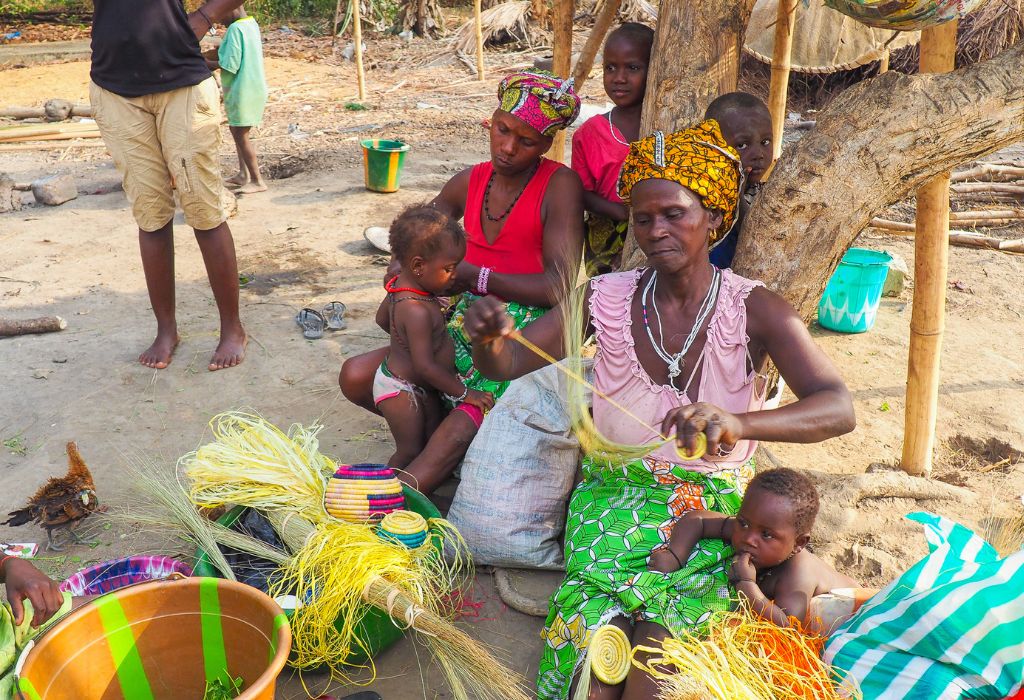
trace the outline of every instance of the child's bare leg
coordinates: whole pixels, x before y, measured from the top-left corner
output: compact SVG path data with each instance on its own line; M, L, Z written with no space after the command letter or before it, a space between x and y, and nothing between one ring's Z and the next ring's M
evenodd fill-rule
M236 148L239 165L239 172L235 175L226 179L225 182L229 185L240 186L245 185L248 181L248 177L246 165L243 153L243 147L241 141L243 134L242 130L248 127L243 127L229 126L229 130L233 138Z
M210 283L217 304L220 317L220 340L207 368L212 371L236 366L244 360L247 337L239 317L239 283L234 243L227 221L212 230L194 230L202 254Z
M250 138L251 127L231 127L232 131L237 129L241 134L236 139L236 146L243 166L243 171L247 171L249 182L240 188L239 192L244 194L265 191L267 187L259 170L255 148Z
M590 687L587 700L619 700L623 695L624 684L612 685L606 685L592 675L590 681ZM631 624L625 617L615 617L607 623L620 628L630 637L633 629ZM580 678L579 672L573 679L568 697L574 698ZM653 694L649 698L657 697Z
M151 346L141 353L138 361L148 367L159 369L167 367L179 342L175 316L174 257L172 221L168 221L163 227L155 231L149 232L139 229L139 243L145 277L151 305L157 321L157 335Z
M622 700L647 700L658 696L658 684L654 677L634 666L630 671L624 686ZM666 628L658 624L650 622L640 622L636 626L631 639L633 646L652 646L656 647L665 639L672 636ZM651 655L639 651L635 658L642 663L646 663Z
M426 442L424 400L429 397L420 396L412 397L408 392L401 392L396 396L383 400L378 404L378 408L386 420L395 441L395 450L388 462L388 466L397 469L403 469L420 453Z
M424 423L425 439L428 441L430 437L436 430L445 416L444 406L440 397L436 392L429 392L423 401L424 407Z
M406 471L399 475L399 478L428 496L441 485L455 469L461 461L478 430L472 419L464 411L452 411L441 422L437 429L430 437L424 449L409 465Z
M344 396L351 402L373 413L383 415L374 403L372 386L375 373L390 352L390 347L383 347L366 353L348 358L343 362L339 375L339 385Z

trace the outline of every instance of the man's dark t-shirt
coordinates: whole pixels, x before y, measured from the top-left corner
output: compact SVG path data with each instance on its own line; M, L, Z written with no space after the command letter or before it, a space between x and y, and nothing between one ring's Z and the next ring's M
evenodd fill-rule
M91 78L100 87L126 97L135 97L168 91L197 84L211 76L199 48L199 43L191 29L181 0L94 0Z

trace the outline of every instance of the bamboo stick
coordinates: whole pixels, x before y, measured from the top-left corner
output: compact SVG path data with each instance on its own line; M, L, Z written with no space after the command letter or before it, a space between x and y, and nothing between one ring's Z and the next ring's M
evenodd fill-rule
M65 144L20 143L0 144L0 152L19 151L46 150L56 150L69 149L79 147L101 147L106 145L101 141L99 142L85 141L84 142Z
M957 194L972 193L994 193L1014 195L1016 197L1024 197L1024 185L1013 183L975 182L961 182L950 185L950 191Z
M360 8L360 0L351 0L353 9L354 58L356 63L358 98L362 102L365 98L365 78L363 61L361 23Z
M788 82L791 69L791 58L797 0L778 0L777 17L775 27L768 106L772 121L773 137L773 160L777 160L781 154L786 112L786 106L788 91Z
M915 249L915 280L909 352L904 442L900 467L910 475L929 475L932 467L940 374L940 362L948 266L949 206L950 175L946 173L938 176L920 188L917 197ZM955 70L957 19L922 31L920 45L920 73L942 73Z
M890 60L890 49L885 49L879 61L879 67L878 74L882 74L888 72L889 68Z
M597 52L604 41L611 24L614 20L623 0L606 0L600 12L577 61L573 74L576 92L580 93L583 85L588 78L593 67Z
M950 221L962 227L993 226L1004 226L1022 220L1023 217L989 218L956 218L950 217ZM903 232L912 232L916 231L916 226L914 223L893 221L876 217L871 220L869 225L874 228L890 231Z
M981 163L967 170L956 172L951 175L951 182L962 182L970 180L1009 181L1024 179L1024 167L1019 167L989 163Z
M33 141L67 140L83 138L101 138L101 133L97 130L93 131L89 131L66 133L54 133L38 135L38 136L29 135L11 138L0 137L0 144L12 144Z
M474 0L474 27L476 43L477 75L477 79L482 82L485 80L484 45L482 21L482 5L481 0Z
M340 20L342 4L343 0L336 0L336 4L332 27L332 42L331 40L332 55L336 45L338 31Z
M977 248L986 248L1005 252L1024 253L1024 239L1006 240L967 231L951 230L948 236L948 244L960 247ZM886 232L892 235L912 237L916 235L915 229L911 225L910 228L891 229L885 228Z
M554 0L553 29L553 73L562 78L569 78L571 70L573 18L574 10L574 0ZM565 158L565 141L566 133L563 128L555 135L550 157L557 162L563 162Z

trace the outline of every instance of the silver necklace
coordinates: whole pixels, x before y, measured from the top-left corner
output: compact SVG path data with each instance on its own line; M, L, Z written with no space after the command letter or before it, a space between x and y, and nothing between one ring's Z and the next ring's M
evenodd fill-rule
M627 141L625 141L618 136L615 132L615 128L612 121L612 113L610 110L606 115L609 127L610 134L611 134L614 140L623 145L628 146L631 144Z
M644 289L641 300L644 325L651 343L656 353L667 364L669 383L674 384L677 377L682 373L684 362L683 358L693 345L700 330L716 306L721 274L717 267L712 266L713 276L706 295L698 312L693 326L679 353L674 355L668 352L663 343L664 335L661 319L656 300L657 271L653 272ZM655 340L653 332L647 316L647 301L649 295L651 299L651 304L659 331L659 340Z

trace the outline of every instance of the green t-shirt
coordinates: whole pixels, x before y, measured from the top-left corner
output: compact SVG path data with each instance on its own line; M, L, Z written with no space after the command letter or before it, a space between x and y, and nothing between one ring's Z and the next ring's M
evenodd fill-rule
M24 615L22 624L15 627L13 614L6 602L0 606L0 700L10 700L15 697L13 671L18 658L25 646L29 642L70 609L72 600L71 593L64 593L64 602L56 614L45 624L33 630L31 623L34 613L30 601L24 600Z
M221 70L221 79L224 95L224 103L229 125L234 126L256 126L260 124L267 98L267 92L260 31L257 22L251 17L246 17L230 23L218 50L218 60Z

